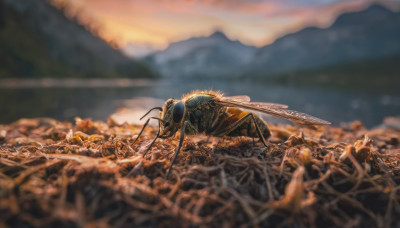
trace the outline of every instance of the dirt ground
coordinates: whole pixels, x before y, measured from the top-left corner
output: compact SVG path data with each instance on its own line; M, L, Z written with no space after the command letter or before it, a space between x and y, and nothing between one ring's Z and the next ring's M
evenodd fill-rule
M158 139L144 159L143 153L156 134L156 129L149 127L137 142L133 143L142 126L124 124L119 125L111 119L106 123L77 118L75 123L45 119L23 119L8 125L0 125L0 227L211 227L384 227L400 227L400 118L388 118L379 128L367 129L358 121L338 127L298 128L288 125L269 125L273 135L268 141L268 147L253 139L244 137L226 138L215 138L203 136L187 136L182 150L167 181L164 177L178 142L179 135L172 139Z

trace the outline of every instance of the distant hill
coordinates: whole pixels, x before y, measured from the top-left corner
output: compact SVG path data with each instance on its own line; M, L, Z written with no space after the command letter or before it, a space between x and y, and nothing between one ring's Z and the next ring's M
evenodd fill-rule
M221 32L219 30L207 37L197 37L171 44L167 49L154 53L146 59L151 63L159 70L161 75L168 77L227 77L237 73L237 70L240 69L249 64L257 48L251 46L247 46L237 41L232 41Z
M277 40L272 44L261 48L256 52L253 60L247 71L247 75L264 75L288 72L293 70L319 68L347 62L376 59L400 54L400 13L392 11L380 5L373 5L363 11L350 13L346 13L338 17L334 24L328 28L322 29L313 27L307 28L295 33L287 35Z
M0 0L0 78L11 77L98 77L96 78L127 77L131 78L138 77L153 77L154 75L150 69L145 63L128 58L118 51L114 49L107 43L103 40L95 36L78 23L67 18L61 10L57 9L44 0Z
M343 66L350 71L351 67L345 64L360 62L379 63L380 66L385 65L392 63L393 56L400 56L400 13L392 11L380 5L375 4L359 12L345 13L339 16L331 26L323 29L314 27L309 27L297 32L283 36L270 45L259 48L244 45L239 42L230 40L222 32L217 32L208 37L192 38L171 44L166 50L158 52L148 57L148 61L153 64L155 68L159 69L161 75L167 77L239 77L279 80L278 76L285 74L286 80L289 73L292 81L294 75L302 76L306 70L312 70L316 73L323 69L330 69L334 67ZM356 68L361 71L365 65L361 64ZM378 72L374 77L379 77ZM389 61L388 64L382 62Z
M284 85L320 86L321 87L350 90L367 91L371 93L378 92L378 93L383 92L387 94L400 94L400 55L394 55L396 56L380 57L382 58L363 60L353 61L309 69L301 69L288 72L265 76L261 75L257 77L253 76L251 78L261 82L272 83L276 83ZM245 75L243 78L247 78Z

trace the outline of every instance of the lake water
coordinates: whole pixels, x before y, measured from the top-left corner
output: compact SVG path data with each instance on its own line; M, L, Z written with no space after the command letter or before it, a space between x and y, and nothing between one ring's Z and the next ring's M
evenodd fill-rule
M137 81L133 80L105 81L100 80L87 83L77 81L70 83L56 81L41 83L24 83L27 85L21 85L17 83L0 85L0 123L9 123L20 118L47 117L55 118L59 120L71 120L76 116L83 118L91 118L95 120L105 120L118 109L124 106L124 101L142 97L152 97L164 100L171 97L179 98L183 94L195 89L206 89L221 90L227 95L248 95L255 101L273 102L287 104L292 109L304 112L332 122L335 126L343 122L349 122L357 119L362 121L369 127L380 124L385 116L400 116L400 96L362 92L347 92L324 89L270 85L258 83L236 81L230 82L219 80L189 80L185 81L179 80L172 81L166 80L156 80L152 81L142 80Z

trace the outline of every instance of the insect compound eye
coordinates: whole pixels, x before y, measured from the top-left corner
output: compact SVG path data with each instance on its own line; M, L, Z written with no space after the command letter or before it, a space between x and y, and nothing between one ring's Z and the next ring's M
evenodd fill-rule
M184 109L185 107L183 102L179 102L175 104L173 110L173 121L176 123L180 122L182 120L184 112Z

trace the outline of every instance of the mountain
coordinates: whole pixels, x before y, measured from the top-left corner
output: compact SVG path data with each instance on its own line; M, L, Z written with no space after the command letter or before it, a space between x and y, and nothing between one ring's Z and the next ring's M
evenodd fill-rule
M317 68L355 61L381 58L400 54L400 13L392 11L380 5L373 5L363 11L343 14L328 28L322 29L313 27L307 28L295 33L287 35L275 41L273 44L262 47L256 52L252 64L248 66L247 75L268 75L281 73L296 70Z
M150 55L147 59L154 67L158 69L160 74L166 77L227 77L237 74L238 70L249 64L257 48L251 46L247 46L238 41L232 41L223 33L218 31L207 37L197 37L170 44L168 48Z
M167 77L239 77L272 78L289 72L312 69L320 69L332 66L337 66L351 62L364 62L370 60L378 60L373 62L377 62L382 65L382 61L400 55L400 13L392 11L380 5L374 4L364 10L357 12L345 13L339 16L333 24L327 28L308 27L294 33L286 35L278 39L272 44L259 48L244 45L237 41L230 40L221 32L217 32L208 37L197 37L174 43L164 50L156 53L147 58L154 68L158 69L161 75ZM351 69L347 64L345 69Z
M0 77L122 77L152 77L153 74L150 69L145 63L133 60L123 55L121 52L114 49L106 42L88 31L75 20L69 19L65 16L63 11L52 6L48 1L42 0L0 0Z

